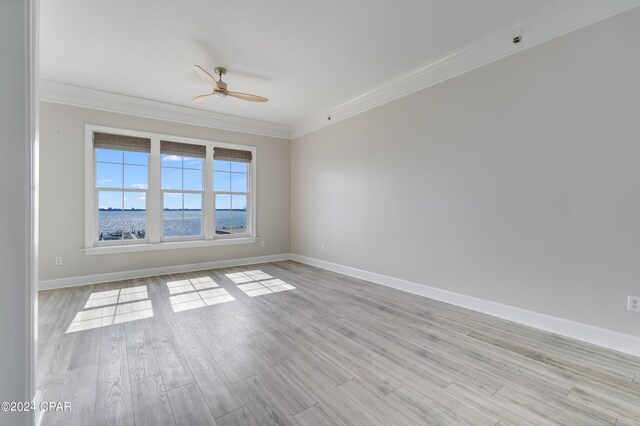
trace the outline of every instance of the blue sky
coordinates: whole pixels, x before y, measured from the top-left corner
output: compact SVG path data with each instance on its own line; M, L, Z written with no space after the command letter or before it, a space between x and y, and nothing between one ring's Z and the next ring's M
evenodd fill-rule
M101 149L97 149L96 152L97 163L96 168L96 185L99 187L145 189L148 184L148 153L127 152Z
M200 191L204 187L202 182L203 174L202 170L203 166L203 160L199 158L184 157L173 155L169 155L163 154L161 160L162 189L193 190Z
M145 193L128 191L126 189L146 189L148 185L148 154L132 152L96 149L96 187L101 188L121 189L121 191L99 191L99 208L128 209L146 209ZM203 187L203 159L163 154L161 160L162 190L190 190L201 191ZM239 192L247 192L247 163L214 160L214 191ZM183 207L189 209L201 209L201 195L195 194L168 193L164 193L164 208L179 209ZM218 194L216 198L216 209L246 209L246 195L226 195Z
M247 192L247 163L234 162L214 160L214 191L235 192Z
M148 166L129 165L102 163L98 163L97 168L96 181L98 187L123 188L123 170L124 172L124 188L145 189L148 184Z

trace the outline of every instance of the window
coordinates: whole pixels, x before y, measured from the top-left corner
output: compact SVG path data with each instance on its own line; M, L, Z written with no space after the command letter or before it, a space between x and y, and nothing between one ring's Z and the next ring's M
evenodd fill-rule
M100 133L96 133L94 139L96 166L95 191L98 202L98 208L97 241L146 240L147 220L148 166L148 160L150 149L150 140L141 138L125 137Z
M85 250L88 254L95 254L221 244L254 243L256 234L255 221L255 148L229 144L114 129L87 125L86 171L87 177L86 191Z
M215 216L216 234L225 235L246 234L248 230L247 219L247 202L249 194L248 189L248 167L252 159L251 152L218 148L214 152L213 176L215 199Z
M188 238L199 237L203 235L202 219L203 193L203 161L206 156L206 147L201 145L192 145L161 141L161 167L163 199L163 238Z

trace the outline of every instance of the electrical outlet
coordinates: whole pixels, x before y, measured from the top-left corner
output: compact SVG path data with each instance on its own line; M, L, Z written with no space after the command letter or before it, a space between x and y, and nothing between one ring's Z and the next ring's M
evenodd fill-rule
M636 296L628 296L628 310L634 312L640 312L640 297Z
M55 259L55 265L57 266L61 266L63 264L63 260L62 256L56 256Z
M263 248L267 247L266 246L266 242L265 241L261 241L260 243L260 247Z
M320 251L324 251L325 245L324 247L324 243L322 243L318 246L320 247Z

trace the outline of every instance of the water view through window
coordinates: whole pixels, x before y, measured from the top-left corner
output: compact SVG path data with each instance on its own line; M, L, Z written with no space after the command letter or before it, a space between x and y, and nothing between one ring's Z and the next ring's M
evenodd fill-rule
M98 203L99 207L98 222L98 239L102 241L132 239L146 239L146 206L148 182L148 154L143 152L132 152L120 150L102 149L96 149L96 185L98 189Z
M160 163L160 182L149 182L150 142L131 137L105 134L100 134L95 151L95 196L97 200L97 241L137 240L148 242L150 233L160 232L160 238L180 238L193 239L204 238L206 225L219 236L240 236L249 232L251 224L247 214L250 201L250 163L245 159L214 159L213 164L205 167L205 152L202 146L161 141L161 154L152 161ZM159 226L148 230L149 215L148 206L150 190L161 199L161 212L153 211L153 220L158 214ZM208 175L212 178L213 188L206 187L204 177ZM213 200L213 210L208 210L205 205L209 206Z
M144 232L146 225L146 210L131 210L127 211L117 210L99 210L99 228L104 240L114 235L120 236L120 232L124 228L124 239L144 238ZM202 210L165 210L163 214L164 220L164 233L165 237L196 236L201 234ZM246 225L246 211L235 211L232 216L230 211L221 210L216 212L218 222L223 228L243 229Z
M161 158L162 172L163 207L163 237L167 238L182 237L197 237L203 234L202 206L203 202L203 159L172 154L163 154Z
M221 235L230 234L241 234L247 232L247 219L246 215L248 190L248 167L247 163L231 161L226 161L214 160L214 185L216 216L216 233Z

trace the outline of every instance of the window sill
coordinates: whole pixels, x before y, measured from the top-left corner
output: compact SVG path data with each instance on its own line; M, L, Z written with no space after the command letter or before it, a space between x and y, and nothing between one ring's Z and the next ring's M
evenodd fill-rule
M94 255L113 254L139 252L193 248L230 245L247 244L253 244L257 242L257 237L243 237L241 238L229 238L209 240L198 240L152 243L111 246L104 246L87 248L83 249L86 255Z

